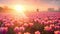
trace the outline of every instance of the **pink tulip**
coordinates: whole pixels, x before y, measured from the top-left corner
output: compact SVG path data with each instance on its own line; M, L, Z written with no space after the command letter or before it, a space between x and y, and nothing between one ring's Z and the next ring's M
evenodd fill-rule
M46 26L45 25L44 30L49 31L53 30L52 29L52 27Z
M24 26L20 27L20 31L24 31L26 29L23 27Z
M33 26L34 24L33 23L29 23L29 26Z
M28 23L24 23L24 25L22 25L28 27Z
M20 32L16 33L19 34L23 34Z
M59 29L60 27L60 26L56 26L54 27Z
M55 25L54 24L50 24L50 27L54 27Z
M6 27L1 27L0 30L1 32L5 30L7 31L9 29Z
M58 20L59 22L60 24L60 20Z
M5 26L10 27L10 23L6 23Z
M35 34L42 34L38 31L36 31Z
M26 34L31 34L29 32L25 32L27 33L23 33Z
M15 27L14 30L16 33L20 31L19 27Z

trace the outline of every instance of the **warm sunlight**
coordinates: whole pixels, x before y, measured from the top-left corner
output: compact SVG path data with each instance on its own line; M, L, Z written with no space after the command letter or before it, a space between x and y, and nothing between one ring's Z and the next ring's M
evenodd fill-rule
M19 12L20 12L24 11L24 7L21 5L14 5L13 8L15 10Z

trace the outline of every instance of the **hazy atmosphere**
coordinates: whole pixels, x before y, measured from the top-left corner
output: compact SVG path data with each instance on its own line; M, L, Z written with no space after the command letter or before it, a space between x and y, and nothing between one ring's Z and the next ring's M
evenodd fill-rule
M23 5L26 8L26 10L32 10L33 9L33 10L37 8L39 8L40 10L46 10L47 8L50 8L50 7L57 8L60 7L60 0L0 0L0 5L8 5L8 6L11 6L16 4ZM30 6L30 7L29 7ZM29 9L28 8L29 8ZM44 9L43 9L44 8Z
M60 34L60 0L0 0L0 34Z

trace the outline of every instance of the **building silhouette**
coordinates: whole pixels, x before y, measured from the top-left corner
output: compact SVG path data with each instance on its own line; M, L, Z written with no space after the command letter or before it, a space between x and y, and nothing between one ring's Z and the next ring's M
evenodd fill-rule
M52 12L55 11L54 8L48 8L48 11Z

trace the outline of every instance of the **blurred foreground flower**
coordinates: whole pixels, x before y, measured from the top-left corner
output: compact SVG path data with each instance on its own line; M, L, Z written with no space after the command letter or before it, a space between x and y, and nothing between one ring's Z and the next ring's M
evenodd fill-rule
M54 34L60 34L60 31L54 31Z

